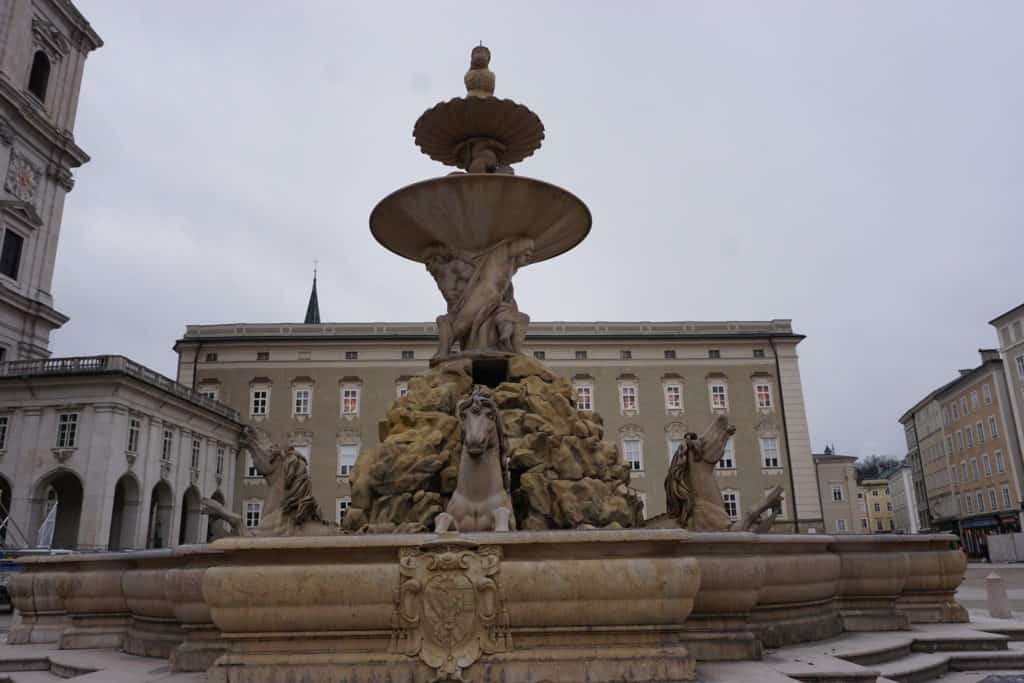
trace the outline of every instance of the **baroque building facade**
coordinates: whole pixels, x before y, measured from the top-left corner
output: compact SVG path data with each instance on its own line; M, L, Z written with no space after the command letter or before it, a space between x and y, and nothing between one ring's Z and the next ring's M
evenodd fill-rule
M857 457L835 454L827 447L824 453L813 454L823 517L823 524L827 533L839 534L854 533L870 533L864 500L864 491L859 487L855 465Z
M85 61L90 52L103 45L101 38L68 0L3 0L0 4L0 167L4 174L0 203L0 361L48 357L50 333L64 324L68 318L55 308L51 291L65 196L73 187L72 170L90 159L75 141L74 126Z
M91 550L157 548L207 541L207 517L200 513L200 500L207 496L231 507L240 428L236 411L199 396L187 388L120 355L8 362L0 364L0 500L11 513L6 520L4 540L8 547L49 547Z
M822 529L822 517L810 448L796 346L804 337L794 333L788 319L763 322L540 322L531 324L525 350L573 382L578 408L597 410L605 420L606 438L615 441L631 467L631 485L641 494L648 517L665 511L664 480L673 451L687 432L702 432L718 414L726 414L738 428L717 471L727 509L737 518L776 484L784 488L783 512L775 526L782 531ZM190 325L175 346L178 356L178 381L238 410L244 422L266 429L274 441L295 447L310 463L314 494L326 514L340 521L350 501L348 475L360 451L379 442L378 425L392 401L406 390L410 378L425 371L437 345L437 330L433 323L314 323L301 324ZM248 524L257 524L267 488L247 462L233 494Z

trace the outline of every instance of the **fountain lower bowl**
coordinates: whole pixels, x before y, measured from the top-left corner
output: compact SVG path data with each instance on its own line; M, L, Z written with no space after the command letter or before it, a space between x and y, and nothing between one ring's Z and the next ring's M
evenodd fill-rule
M763 535L639 529L615 530L226 539L207 546L186 546L173 550L21 559L24 571L12 577L10 593L23 621L11 629L10 643L59 642L62 648L103 647L144 655L169 652L175 670L209 670L209 681L222 681L242 670L247 681L278 683L293 680L385 679L427 680L432 670L414 654L397 623L412 556L448 548L497 558L489 612L503 611L510 648L484 654L465 667L467 680L670 681L692 678L695 660L759 659L763 649L833 637L844 631L878 631L906 628L909 623L966 621L966 613L954 598L967 564L949 535L890 536ZM487 584L479 575L467 582L446 584L455 594L425 592L414 612L425 619L430 610L488 604L482 593L470 598L467 586ZM458 609L449 614L450 637L483 637ZM424 587L433 581L429 573L413 580Z
M397 190L380 201L370 214L370 229L376 240L394 253L414 261L422 262L422 254L427 247L442 244L454 249L479 252L503 240L518 237L528 237L534 240L533 262L545 260L566 252L581 242L590 231L592 217L586 205L572 193L549 183L527 177L497 174L455 174L422 181Z

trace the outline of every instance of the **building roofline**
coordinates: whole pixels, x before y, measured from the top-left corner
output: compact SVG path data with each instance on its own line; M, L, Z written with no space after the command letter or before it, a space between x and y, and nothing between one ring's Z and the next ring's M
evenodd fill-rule
M994 326L999 324L1002 319L1010 315L1018 312L1024 310L1024 303L1022 303L997 316L987 323Z
M568 339L617 340L631 339L670 340L712 340L789 339L800 343L806 335L793 333L789 320L700 322L694 321L662 322L643 321L625 322L586 321L582 322L532 322L527 335L527 341ZM371 322L367 323L326 323L311 325L294 323L264 324L247 323L212 325L188 325L184 336L174 342L175 351L180 345L210 342L265 342L286 340L303 342L316 341L414 340L431 341L437 339L436 324L427 322Z
M984 361L979 365L968 372L959 376L936 391L935 396L936 399L945 398L961 384L965 384L973 381L991 366L998 366L1002 367L1002 360L998 358L991 358Z
M854 456L838 455L832 454L811 454L815 462L856 462L858 457Z
M77 8L71 0L53 0L54 6L65 15L65 18L76 27L89 42L91 46L88 51L94 50L103 46L104 42L91 24Z
M240 413L231 407L204 397L194 390L126 357L117 355L53 358L34 360L23 360L0 363L0 383L6 380L25 380L30 379L112 375L128 377L167 393L238 425L242 425Z

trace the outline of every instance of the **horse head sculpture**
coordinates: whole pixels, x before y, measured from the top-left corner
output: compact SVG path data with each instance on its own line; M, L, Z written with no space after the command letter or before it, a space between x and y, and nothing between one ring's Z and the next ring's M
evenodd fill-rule
M508 490L507 445L498 408L489 389L478 384L458 406L458 414L462 428L462 451L456 488L444 513L439 514L435 521L435 531L440 532L448 531L453 525L458 531L509 531L515 528L511 499Z

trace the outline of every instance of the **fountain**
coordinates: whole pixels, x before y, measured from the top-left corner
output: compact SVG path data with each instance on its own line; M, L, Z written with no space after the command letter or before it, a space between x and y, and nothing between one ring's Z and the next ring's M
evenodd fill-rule
M10 630L10 643L51 643L62 649L115 648L134 655L168 658L174 671L208 671L208 681L251 683L392 681L692 681L697 661L759 659L763 649L823 639L848 631L894 630L912 623L965 621L966 613L953 598L967 565L950 536L845 536L750 533L768 526L779 492L730 525L712 473L731 428L720 419L701 438L690 434L675 455L667 484L671 513L645 525L623 461L595 412L577 410L569 382L521 352L529 318L516 303L511 280L518 269L565 252L584 239L592 226L588 208L571 193L545 182L515 175L511 166L539 149L544 133L539 117L522 105L495 96L488 48L473 48L466 96L438 104L418 119L413 137L425 155L461 170L404 187L379 202L370 216L371 233L388 250L426 265L446 301L446 312L438 317L439 347L430 367L380 420L380 445L361 452L351 476L352 506L340 527L322 520L299 457L247 431L246 444L272 489L273 504L258 530L209 544L165 550L25 559L9 590L23 620ZM242 531L237 517L210 502L207 509Z

